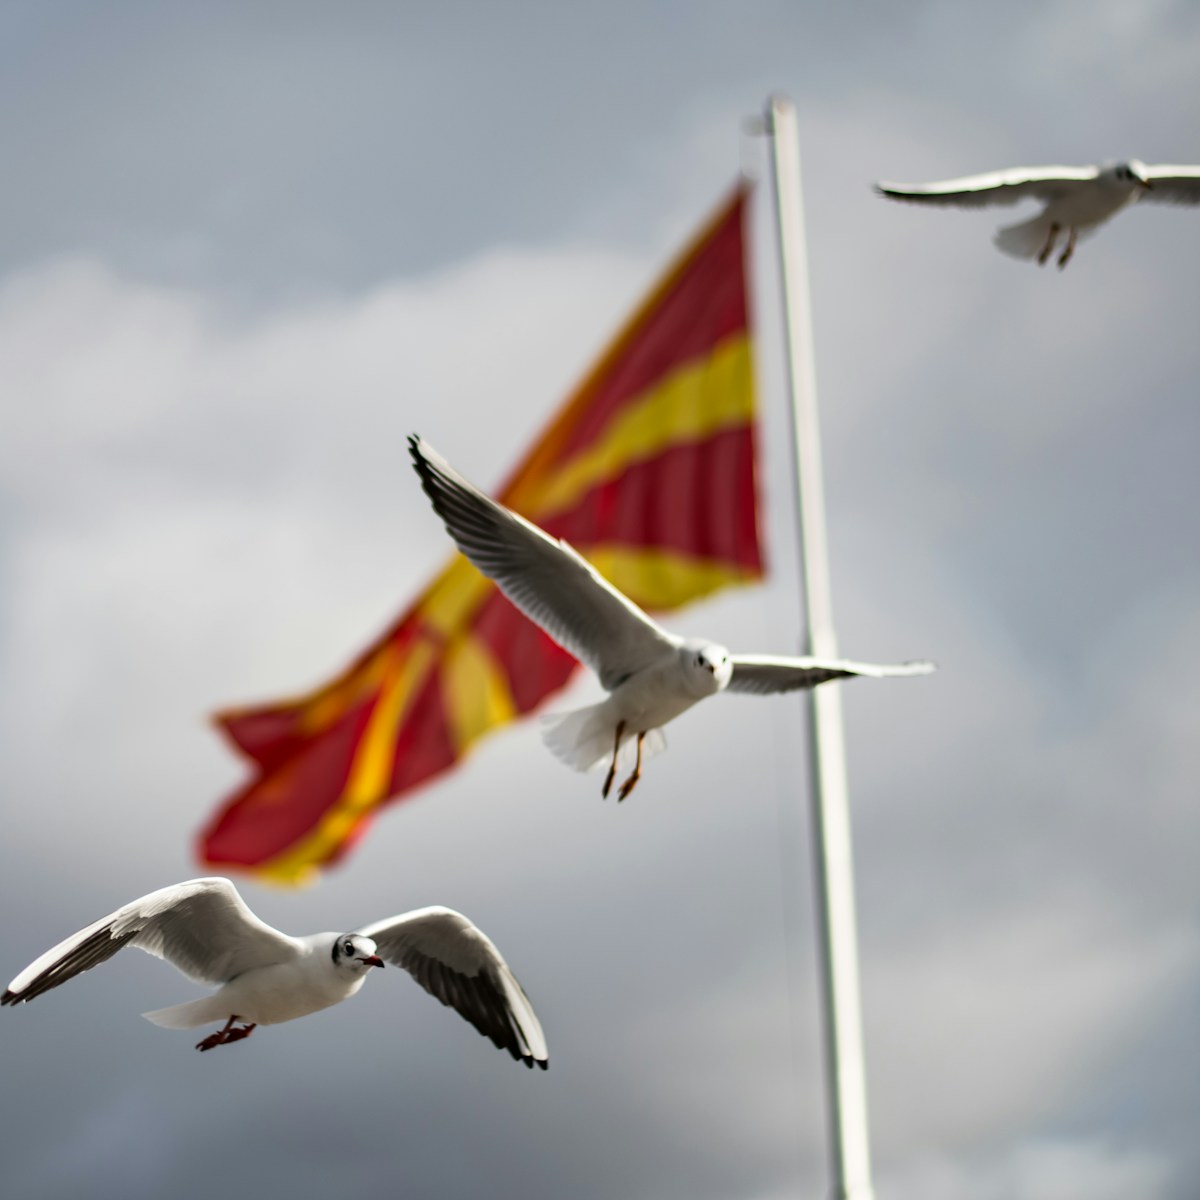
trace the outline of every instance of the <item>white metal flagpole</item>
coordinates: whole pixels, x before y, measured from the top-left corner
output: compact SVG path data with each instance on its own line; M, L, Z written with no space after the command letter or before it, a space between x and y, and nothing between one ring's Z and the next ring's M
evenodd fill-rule
M873 1200L870 1164L850 829L840 691L837 684L826 684L805 693L809 730L809 754L830 1134L834 1200ZM766 110L766 128L771 140L784 312L787 376L792 409L793 461L799 515L801 578L806 617L805 654L822 657L838 656L833 624L797 127L794 108L787 98L772 96Z

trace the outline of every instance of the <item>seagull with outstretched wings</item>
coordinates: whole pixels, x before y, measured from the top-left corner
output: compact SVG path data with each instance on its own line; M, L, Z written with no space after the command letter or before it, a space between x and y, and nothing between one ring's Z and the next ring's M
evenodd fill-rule
M351 932L289 937L261 921L247 906L229 879L210 877L174 884L139 898L72 935L27 966L7 987L0 1004L14 1005L30 1001L108 959L128 944L164 959L194 981L220 985L217 991L198 999L143 1015L164 1028L189 1029L224 1020L225 1025L196 1044L201 1051L248 1037L257 1026L282 1023L327 1008L357 993L371 970L391 963L408 971L424 989L455 1010L498 1047L530 1067L549 1065L545 1038L527 996L492 942L466 917L443 906L424 908L365 925Z
M1089 234L1121 210L1139 201L1200 205L1200 166L1172 165L1147 165L1134 158L1125 162L1086 166L1019 167L939 182L914 184L880 182L875 185L880 194L896 200L936 206L977 207L1012 204L1026 198L1042 202L1042 211L1029 221L999 229L994 240L1000 249L1013 257L1035 259L1042 266L1051 256L1060 236L1066 237L1057 263L1061 270L1071 258L1078 239Z
M852 676L902 676L924 674L934 669L928 662L881 665L803 657L730 654L725 647L703 639L683 639L665 630L603 577L571 547L493 500L460 475L421 438L409 439L414 464L425 491L459 549L530 619L596 674L609 696L597 705L544 719L544 738L551 751L576 770L591 770L612 759L601 793L607 798L614 782L622 744L636 739L636 764L619 789L618 800L627 797L641 777L643 758L666 745L660 728L704 698L725 690L759 695L793 691Z

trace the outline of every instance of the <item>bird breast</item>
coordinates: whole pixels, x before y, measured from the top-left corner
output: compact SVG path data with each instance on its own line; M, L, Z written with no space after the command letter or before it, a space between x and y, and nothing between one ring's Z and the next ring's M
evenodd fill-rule
M662 660L632 676L613 693L612 699L619 718L636 729L645 731L660 728L702 699L717 692L721 686L711 673L690 663L690 654L686 658L682 656Z
M1047 208L1048 215L1065 225L1078 227L1098 224L1106 220L1120 210L1136 201L1140 190L1137 185L1115 179L1099 179L1095 185L1073 191Z
M337 969L331 962L323 962L317 954L311 953L292 962L272 965L247 971L224 986L220 994L232 1013L249 1022L266 1025L289 1021L334 1005L357 992L365 980L366 974Z

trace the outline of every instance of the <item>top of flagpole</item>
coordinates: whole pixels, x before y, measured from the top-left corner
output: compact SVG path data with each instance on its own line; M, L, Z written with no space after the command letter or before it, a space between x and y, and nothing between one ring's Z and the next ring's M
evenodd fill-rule
M828 556L820 433L816 399L815 355L808 281L808 267L797 129L794 105L785 96L771 96L765 112L766 131L772 140L781 272L784 282L784 314L790 396L794 419L794 460L800 504L801 535L803 547L802 581L808 617L806 653L818 656L837 657Z

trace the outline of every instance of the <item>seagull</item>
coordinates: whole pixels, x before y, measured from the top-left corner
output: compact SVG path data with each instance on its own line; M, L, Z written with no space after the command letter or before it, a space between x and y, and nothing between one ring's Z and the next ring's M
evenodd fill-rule
M172 884L133 901L60 942L19 973L0 998L0 1006L27 1002L108 959L128 944L168 961L193 981L220 984L218 991L193 1001L142 1014L153 1023L169 1029L189 1029L224 1020L224 1026L195 1045L201 1052L248 1037L258 1025L280 1024L331 1006L356 994L373 968L384 968L385 960L408 971L431 995L455 1009L483 1035L528 1067L549 1065L545 1038L527 996L492 942L466 917L444 906L423 908L372 923L351 932L291 937L264 923L250 910L228 878L208 877Z
M971 207L1012 204L1027 197L1044 202L1042 212L1027 222L1001 228L993 239L1001 251L1017 258L1035 258L1043 266L1052 254L1059 238L1065 231L1066 239L1056 265L1064 269L1073 254L1078 237L1085 236L1121 210L1141 200L1200 205L1200 166L1176 165L1147 165L1134 158L1123 162L1084 166L1020 167L940 182L917 184L879 182L874 186L881 195L899 200L926 204Z
M930 662L915 662L886 666L804 657L731 655L725 647L704 639L682 639L659 626L564 541L555 539L486 495L460 475L427 443L415 435L409 437L410 451L424 490L457 546L482 573L494 580L506 597L561 646L592 669L609 696L597 705L543 718L543 737L551 752L580 772L596 769L612 757L601 795L607 798L614 783L622 745L636 738L636 764L619 789L618 800L626 799L641 778L643 758L666 748L661 727L701 700L724 690L761 695L805 689L833 680L860 675L876 677L926 674L934 669Z

